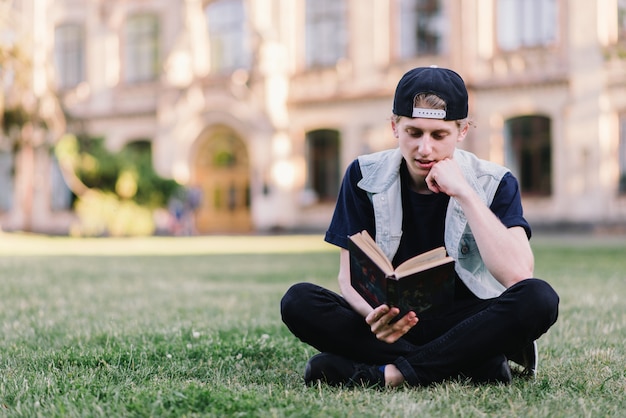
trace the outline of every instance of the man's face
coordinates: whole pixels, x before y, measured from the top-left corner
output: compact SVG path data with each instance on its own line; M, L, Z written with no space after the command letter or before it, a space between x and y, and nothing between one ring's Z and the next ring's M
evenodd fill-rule
M461 130L455 121L446 121L437 119L415 118L401 117L397 123L392 120L392 127L399 142L399 147L406 162L410 174L414 181L422 182L434 164L446 158L452 158L457 143L464 139L468 129L467 125Z

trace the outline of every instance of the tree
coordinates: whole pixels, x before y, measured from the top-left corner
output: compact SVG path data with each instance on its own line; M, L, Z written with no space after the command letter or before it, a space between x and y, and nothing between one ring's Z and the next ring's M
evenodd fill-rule
M47 2L28 0L20 1L21 9L33 12L30 16L20 16L10 0L0 0L0 152L11 153L13 164L13 206L11 210L11 228L34 232L35 218L51 210L51 193L42 193L41 189L50 190L50 185L39 187L50 178L41 172L55 157L65 182L76 198L74 207L79 223L70 227L70 233L81 235L144 235L152 233L155 227L152 217L152 210L165 205L169 197L178 191L179 185L173 180L160 179L153 170L149 143L137 142L118 155L110 154L104 146L104 139L91 137L80 120L75 120L69 112L65 112L52 80L44 33L31 29L45 26L45 22L38 22L35 17L45 20L46 12L36 8L45 7ZM86 169L85 158L98 163L95 170ZM79 132L75 135L66 132L68 122Z
M14 195L12 213L16 225L22 230L31 231L35 214L34 207L36 184L36 161L49 158L51 146L65 130L65 121L58 98L49 87L48 77L45 61L39 63L35 58L36 41L23 27L24 17L16 12L12 1L0 0L0 93L0 115L2 131L0 137L0 149L11 153L14 164ZM41 3L34 2L32 7L41 7Z

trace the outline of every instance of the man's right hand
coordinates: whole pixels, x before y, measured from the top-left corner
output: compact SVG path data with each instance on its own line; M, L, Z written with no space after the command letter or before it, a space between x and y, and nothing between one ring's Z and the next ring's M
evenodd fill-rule
M415 312L411 311L395 322L391 322L400 313L399 309L395 307L391 308L387 305L381 305L372 311L366 316L365 321L369 325L371 330L379 340L389 343L393 343L403 336L413 327L417 324L419 320Z

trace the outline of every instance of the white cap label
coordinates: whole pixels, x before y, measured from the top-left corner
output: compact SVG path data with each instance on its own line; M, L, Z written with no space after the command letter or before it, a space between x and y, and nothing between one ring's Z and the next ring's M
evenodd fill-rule
M418 118L441 119L445 119L446 115L446 110L435 109L413 108L412 116L415 118L420 117Z

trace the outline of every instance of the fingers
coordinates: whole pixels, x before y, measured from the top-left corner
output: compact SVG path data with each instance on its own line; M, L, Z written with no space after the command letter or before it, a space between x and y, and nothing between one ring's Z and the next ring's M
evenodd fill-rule
M455 161L449 158L447 158L438 162L432 167L425 180L428 189L435 193L444 193L450 196L455 197L463 193L469 186L458 165Z
M436 179L432 173L428 173L430 174L426 177L426 184L429 190L430 190L435 193L440 193L441 189L437 183Z
M396 341L408 332L411 328L417 324L418 318L414 312L409 312L397 321L392 323L391 321L399 314L399 308L389 308L386 304L373 310L366 318L366 322L370 325L371 330L379 340L384 341L388 343L392 343Z
M407 333L412 328L417 324L418 320L417 315L413 312L409 312L399 320L392 324L385 330L378 334L377 333L377 338L388 343L392 343L396 341Z
M442 188L438 182L438 177L444 174L444 181L445 179L445 169L442 173L442 167L444 167L447 162L447 158L438 162L432 167L427 176L425 180L428 189L435 193L438 193L444 190Z
M371 326L380 321L386 315L390 312L391 308L387 305L381 305L369 313L366 318L366 322ZM399 312L396 312L395 315L391 316L387 322L388 323Z

